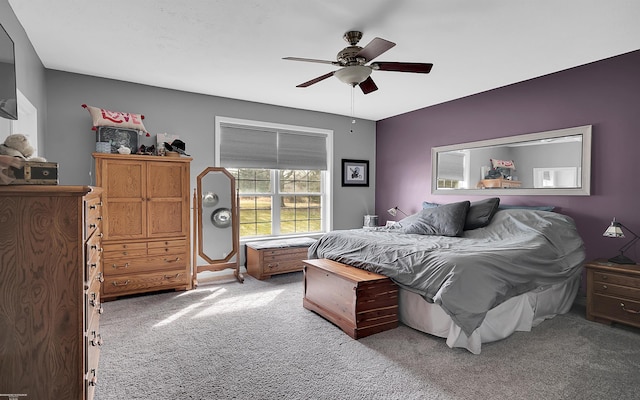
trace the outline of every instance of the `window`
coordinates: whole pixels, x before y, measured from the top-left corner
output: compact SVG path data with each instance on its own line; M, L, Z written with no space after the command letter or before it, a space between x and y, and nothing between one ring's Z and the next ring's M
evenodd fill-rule
M466 187L466 181L465 177L469 175L468 166L468 152L462 151L458 152L447 152L438 155L437 166L438 170L437 189L454 189Z
M330 205L328 201L330 188L328 166L331 165L329 148L331 148L332 131L216 117L216 164L226 168L236 179L239 200L240 236L244 238L255 237L294 235L323 232L329 229Z

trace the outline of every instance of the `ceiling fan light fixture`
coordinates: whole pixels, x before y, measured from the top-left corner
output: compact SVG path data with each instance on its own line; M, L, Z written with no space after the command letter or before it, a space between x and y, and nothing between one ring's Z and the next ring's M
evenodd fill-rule
M339 80L352 86L355 86L366 80L372 72L371 68L367 66L355 65L357 66L348 66L334 72L334 74Z

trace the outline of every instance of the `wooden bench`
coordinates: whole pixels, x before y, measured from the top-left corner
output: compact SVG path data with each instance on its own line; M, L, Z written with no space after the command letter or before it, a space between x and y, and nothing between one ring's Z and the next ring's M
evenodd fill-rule
M304 260L304 291L303 306L307 309L315 312L339 327L352 338L357 339L398 327L398 287L388 277L326 259Z
M308 249L310 245L314 243L315 239L304 237L301 238L296 238L269 240L247 243L247 261L246 266L248 274L260 280L268 279L273 275L303 270L303 260L307 258Z

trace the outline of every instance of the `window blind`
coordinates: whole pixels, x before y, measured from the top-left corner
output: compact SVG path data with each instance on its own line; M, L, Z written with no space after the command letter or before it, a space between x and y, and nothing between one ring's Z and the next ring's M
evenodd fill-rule
M438 169L437 171L438 179L446 179L451 180L464 181L464 159L465 155L463 153L453 152L438 154Z
M327 170L327 152L326 147L327 135L305 132L290 131L222 123L220 127L220 163L221 167L248 168L284 169Z

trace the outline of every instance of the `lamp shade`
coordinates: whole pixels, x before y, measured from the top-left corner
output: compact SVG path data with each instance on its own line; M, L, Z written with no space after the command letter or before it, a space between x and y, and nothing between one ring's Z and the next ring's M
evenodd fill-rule
M387 211L390 215L395 217L397 214L399 212L405 216L406 217L408 216L405 212L399 209L398 206L396 206L392 208L387 210Z
M607 237L618 238L624 238L625 236L620 223L615 220L615 218L614 218L610 225L603 234L603 236Z

